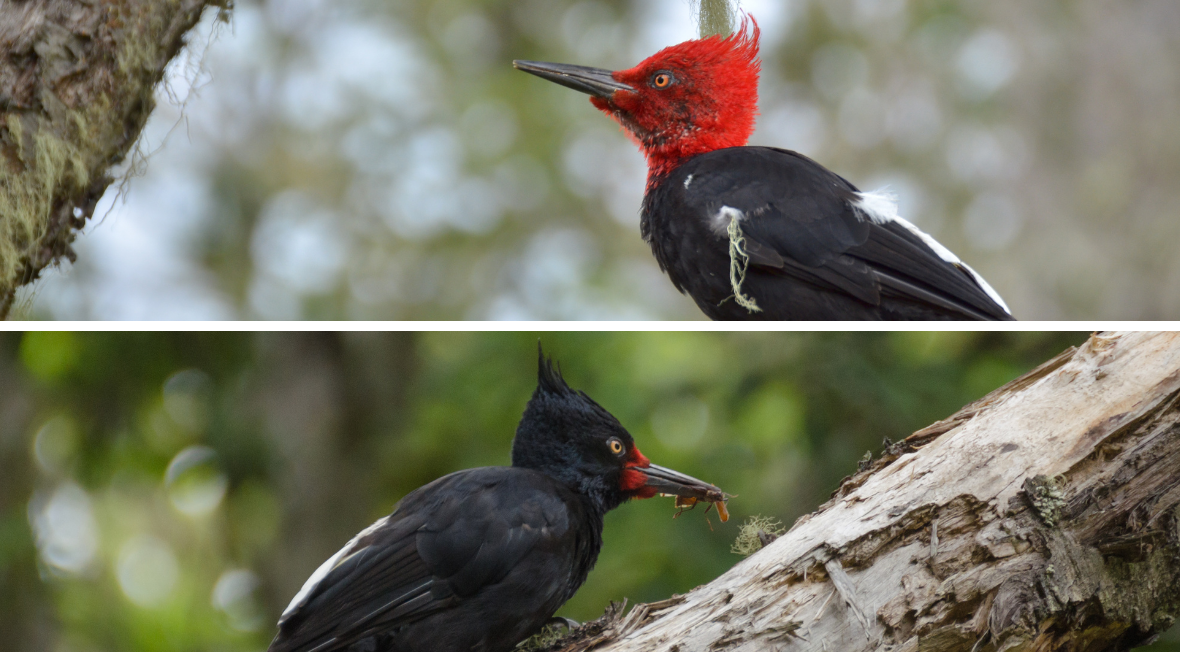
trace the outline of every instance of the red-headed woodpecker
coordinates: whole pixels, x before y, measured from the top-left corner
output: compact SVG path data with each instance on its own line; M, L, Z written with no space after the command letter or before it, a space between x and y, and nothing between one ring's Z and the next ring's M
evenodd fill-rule
M629 70L613 71L555 63L513 61L516 68L588 94L593 105L616 120L636 142L647 158L648 174L640 227L658 262L678 290L689 295L709 318L739 320L963 320L1013 320L1004 301L979 274L938 242L898 215L895 199L886 192L865 192L806 156L785 149L746 146L757 112L759 27L751 17L735 35L691 40L662 50Z

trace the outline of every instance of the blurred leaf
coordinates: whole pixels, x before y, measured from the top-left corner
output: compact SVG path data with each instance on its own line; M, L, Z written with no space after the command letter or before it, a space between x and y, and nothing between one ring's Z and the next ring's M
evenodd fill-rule
M74 333L66 331L37 331L25 334L21 341L20 357L26 369L35 377L43 382L50 383L61 379L72 370L78 359L78 342Z

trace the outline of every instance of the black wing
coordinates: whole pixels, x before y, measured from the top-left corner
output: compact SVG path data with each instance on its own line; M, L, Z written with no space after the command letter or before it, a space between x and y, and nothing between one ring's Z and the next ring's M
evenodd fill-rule
M904 220L873 209L873 203L857 205L866 199L853 184L801 154L786 150L760 147L741 147L718 150L692 158L674 173L677 189L683 185L683 201L700 219L713 222L714 231L723 236L729 219L720 213L725 206L741 211L740 223L751 265L790 276L824 288L843 292L871 305L880 305L885 297L923 304L973 319L1012 319L986 282L950 252Z
M362 532L315 573L278 622L280 630L268 652L309 652L342 649L351 643L374 634L393 631L400 626L457 605L486 586L500 581L521 559L537 546L550 547L568 534L569 514L557 495L536 490L534 474L506 467L491 467L457 472L427 485L406 496L393 513Z

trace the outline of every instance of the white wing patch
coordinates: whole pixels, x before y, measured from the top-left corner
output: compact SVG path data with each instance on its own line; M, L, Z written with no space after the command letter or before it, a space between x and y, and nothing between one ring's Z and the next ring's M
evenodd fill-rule
M693 174L689 174L686 178L683 184L685 189L687 190L692 181L694 176Z
M976 272L968 265L964 263L952 252L932 237L899 215L896 195L884 188L868 192L858 192L856 200L850 203L857 216L877 224L895 222L917 236L943 260L968 272L975 281L988 296L1010 314L1010 309L997 292Z
M319 584L328 574L350 556L358 551L354 549L359 540L383 525L388 521L388 517L384 517L356 535L341 549L317 568L294 597L280 617L280 624L303 606Z
M1007 305L997 292L972 268L966 263L960 262L959 265L968 272L985 292L991 298L1011 316L1011 311Z

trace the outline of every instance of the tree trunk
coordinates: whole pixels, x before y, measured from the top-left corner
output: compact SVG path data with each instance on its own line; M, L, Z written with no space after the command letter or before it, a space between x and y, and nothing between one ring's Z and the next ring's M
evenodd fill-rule
M1170 626L1180 606L1180 333L1095 334L1081 349L1071 349L948 418L888 447L881 458L863 464L817 512L800 518L789 531L711 583L662 603L638 606L624 617L618 607L549 649L629 652L730 650L903 651L1125 650L1144 643Z
M154 107L153 92L168 62L182 49L185 33L197 23L205 7L213 5L228 9L232 0L1 0L0 5L0 319L6 316L18 287L37 279L42 269L64 257L73 262L72 241L111 182L108 169L125 158Z

